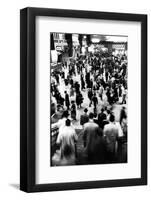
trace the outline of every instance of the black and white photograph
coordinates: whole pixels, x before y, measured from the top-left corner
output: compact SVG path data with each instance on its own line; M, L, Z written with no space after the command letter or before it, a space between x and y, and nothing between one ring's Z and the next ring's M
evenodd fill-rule
M58 166L106 164L127 163L128 161L128 154L127 150L128 146L128 72L128 36L124 35L78 34L80 33L65 33L51 32L50 35L50 116L50 167Z
M147 15L142 14L80 10L57 9L47 8L35 8L25 8L21 10L21 15L20 76L20 92L21 90L20 103L21 112L20 121L20 190L27 192L35 192L54 191L117 187L147 185L147 179L147 61Z

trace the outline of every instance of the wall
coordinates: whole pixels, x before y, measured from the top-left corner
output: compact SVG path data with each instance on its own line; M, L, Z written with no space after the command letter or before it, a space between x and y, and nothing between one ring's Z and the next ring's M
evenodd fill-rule
M43 7L71 9L91 10L136 13L144 13L149 15L148 21L149 27L148 26L149 36L151 32L150 19L150 14L151 6L149 0L137 1L137 2L130 0L123 1L119 0L108 0L104 1L96 0L91 1L87 0L82 1L80 0L73 1L69 0L59 0L55 1L45 0L41 1L27 0L26 1L20 0L7 0L1 1L0 10L0 22L1 26L0 33L0 135L1 133L0 142L0 199L11 200L11 199L22 200L34 200L62 199L90 199L94 198L99 199L120 199L124 200L136 198L139 199L150 199L151 191L150 182L151 184L151 174L149 170L149 185L148 186L132 187L117 188L103 189L99 189L76 191L57 192L33 194L27 194L18 190L19 178L19 50L19 9L29 6L36 7ZM149 152L149 169L151 168L150 149L151 151L150 144L151 138L149 134L148 140ZM149 87L151 86L151 82L149 79ZM148 70L148 74L150 74L150 67ZM148 45L151 42L149 37ZM150 53L150 44L149 49L148 56ZM151 117L149 113L149 122ZM149 65L151 60L149 59ZM149 99L150 97L150 91L149 93Z

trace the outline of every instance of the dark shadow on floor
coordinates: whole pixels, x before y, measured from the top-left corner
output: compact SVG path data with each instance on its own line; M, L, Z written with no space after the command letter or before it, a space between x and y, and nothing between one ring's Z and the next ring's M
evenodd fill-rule
M9 185L14 188L18 190L20 189L20 185L19 184L11 183Z

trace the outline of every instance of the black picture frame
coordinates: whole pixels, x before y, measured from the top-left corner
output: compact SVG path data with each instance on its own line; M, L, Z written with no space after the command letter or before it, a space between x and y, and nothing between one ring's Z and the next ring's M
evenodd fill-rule
M94 188L117 187L126 186L143 185L147 185L147 15L137 14L114 13L104 12L100 12L77 10L50 9L46 8L35 8L29 7L21 10L20 13L20 190L27 192L35 192L52 191L63 190L86 189ZM77 18L92 19L115 20L137 22L141 22L141 91L141 156L141 178L124 179L116 180L111 180L89 181L81 182L40 184L35 184L35 172L36 168L35 157L36 150L35 149L35 140L36 134L35 123L35 100L36 102L35 87L36 87L35 82L36 77L35 74L36 70L35 59L35 20L37 16L49 16L60 17Z

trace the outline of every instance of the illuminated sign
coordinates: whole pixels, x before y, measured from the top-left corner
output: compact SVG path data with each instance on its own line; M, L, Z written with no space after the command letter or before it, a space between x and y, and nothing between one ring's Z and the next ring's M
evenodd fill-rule
M60 46L56 46L56 50L57 50L61 51L62 49L62 47Z

